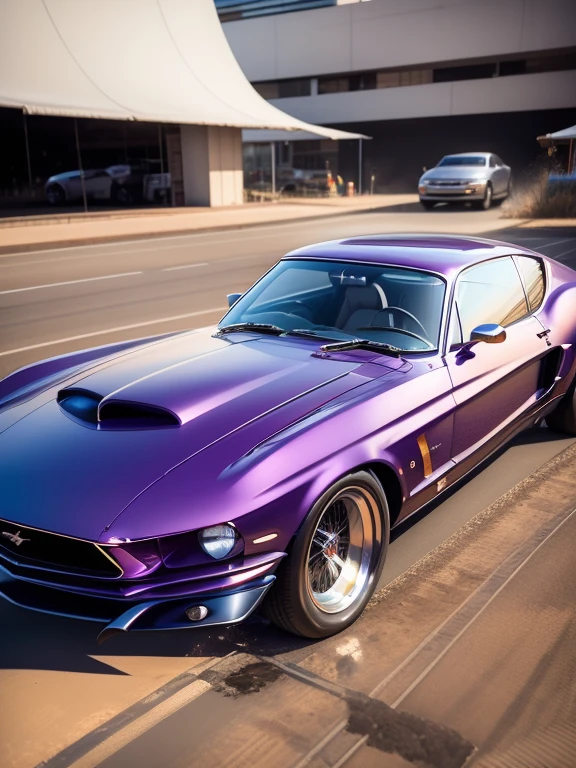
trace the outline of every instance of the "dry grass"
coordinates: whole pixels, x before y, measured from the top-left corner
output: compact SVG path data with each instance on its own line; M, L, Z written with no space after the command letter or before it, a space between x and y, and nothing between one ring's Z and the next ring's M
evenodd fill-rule
M576 218L576 185L565 185L564 189L558 185L548 187L548 172L540 174L535 181L525 188L514 192L504 204L502 210L503 217L508 218Z

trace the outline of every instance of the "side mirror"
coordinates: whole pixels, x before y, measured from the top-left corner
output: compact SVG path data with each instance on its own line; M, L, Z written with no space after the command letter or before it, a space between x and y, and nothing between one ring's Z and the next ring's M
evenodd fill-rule
M472 330L470 340L472 342L485 342L491 344L504 342L506 338L506 332L504 328L498 324L490 324L492 323L478 326Z
M241 298L242 294L240 293L233 293L227 295L227 299L229 308L230 308Z

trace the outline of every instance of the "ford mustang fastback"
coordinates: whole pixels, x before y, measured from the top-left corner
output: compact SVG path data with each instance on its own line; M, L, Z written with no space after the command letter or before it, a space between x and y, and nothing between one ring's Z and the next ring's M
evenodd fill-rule
M289 253L244 294L230 294L230 309L216 328L119 343L53 358L19 370L0 381L0 593L15 604L40 611L102 622L101 641L119 631L192 627L240 622L257 609L282 628L310 638L328 636L350 625L362 612L379 582L391 529L435 499L520 431L545 420L550 428L576 435L576 272L533 251L493 241L459 236L365 236L314 245Z

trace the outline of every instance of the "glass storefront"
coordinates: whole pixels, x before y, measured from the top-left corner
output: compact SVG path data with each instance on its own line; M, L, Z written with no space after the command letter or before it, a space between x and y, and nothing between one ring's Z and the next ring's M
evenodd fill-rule
M0 215L7 216L73 210L103 210L120 206L157 206L171 203L171 184L166 147L169 136L178 127L139 122L81 119L25 115L20 110L1 108L0 116Z

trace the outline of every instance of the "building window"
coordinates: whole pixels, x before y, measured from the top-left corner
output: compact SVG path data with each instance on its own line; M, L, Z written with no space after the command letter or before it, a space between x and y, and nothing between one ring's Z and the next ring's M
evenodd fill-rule
M433 82L450 82L464 80L468 80L494 77L497 72L496 62L493 63L457 66L435 69L433 72Z
M262 97L266 99L271 99L295 97L308 96L311 94L311 78L301 78L299 79L293 79L253 83L253 86Z

